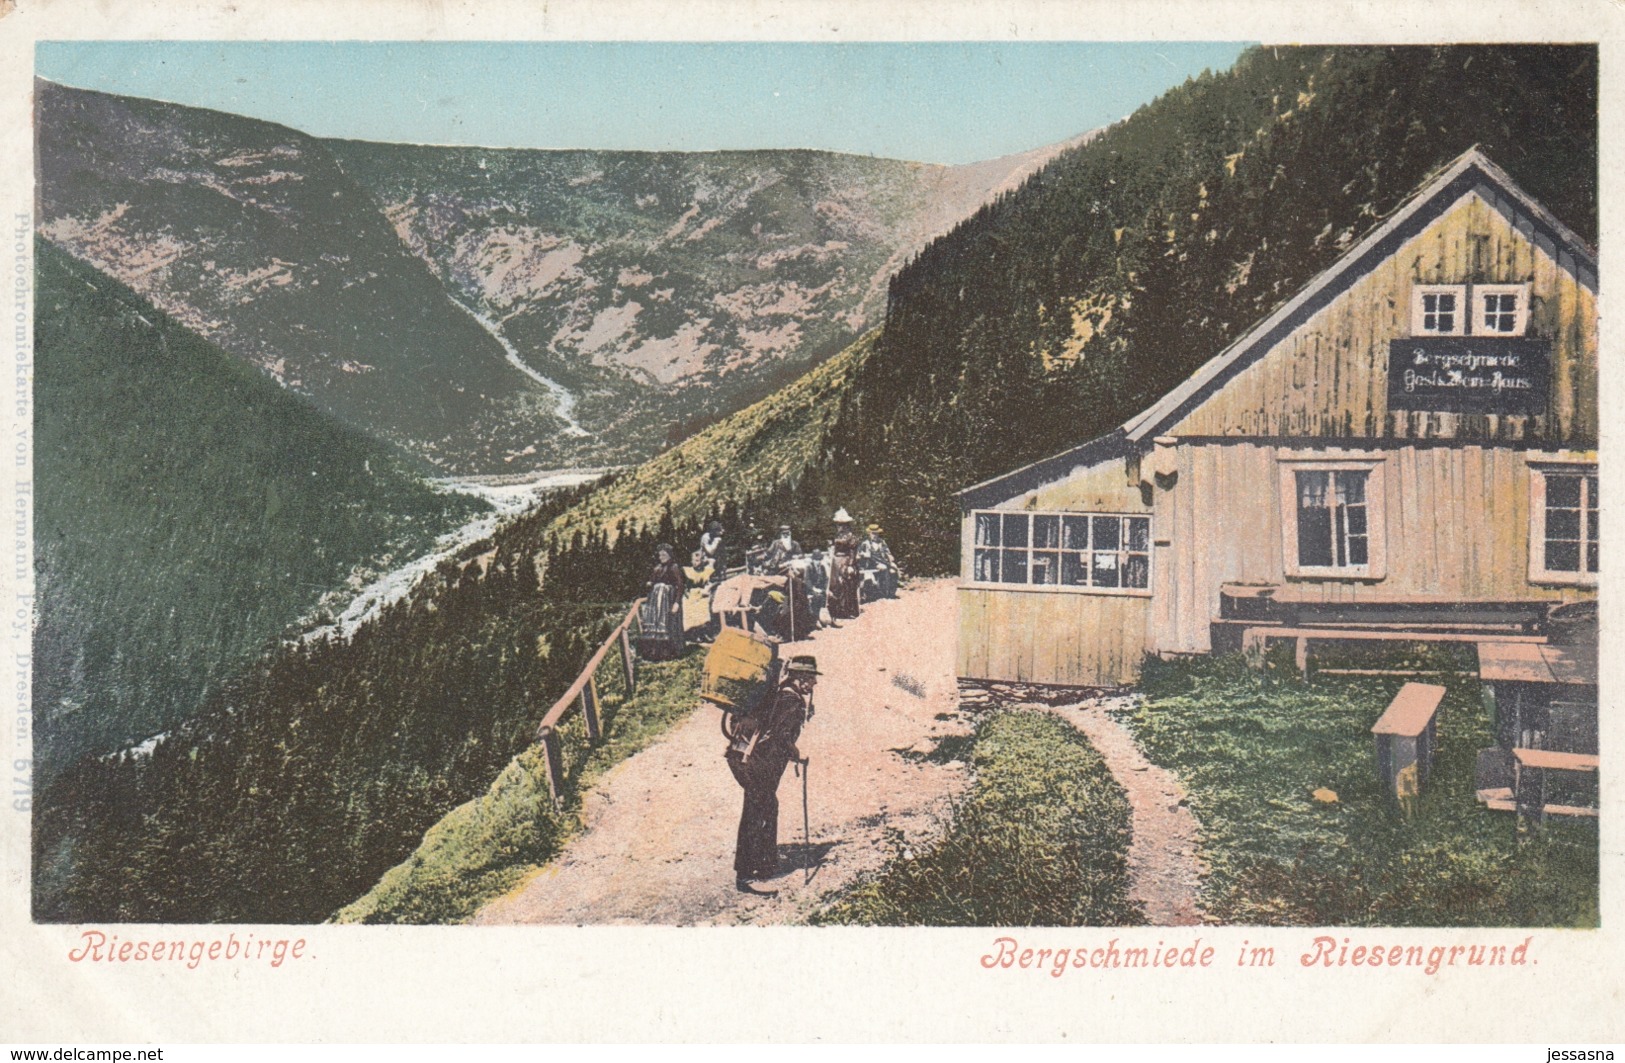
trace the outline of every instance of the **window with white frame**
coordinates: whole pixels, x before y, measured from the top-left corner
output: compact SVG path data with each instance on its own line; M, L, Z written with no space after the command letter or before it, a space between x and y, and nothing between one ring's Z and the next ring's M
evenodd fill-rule
M978 511L973 514L973 548L971 576L974 583L1081 590L1136 591L1149 589L1150 551L1150 516L1096 513L1049 513Z
M1415 285L1412 290L1412 319L1411 330L1413 336L1452 336L1466 334L1467 289L1465 285Z
M1474 285L1471 290L1471 301L1474 309L1471 328L1474 335L1515 337L1524 335L1527 329L1529 304L1529 285Z
M1599 570L1599 483L1596 466L1584 464L1550 464L1532 468L1531 513L1531 579L1539 582L1595 584Z
M1520 337L1527 333L1530 304L1530 286L1526 284L1463 284L1459 285L1416 285L1412 287L1411 336L1455 336Z
M1288 576L1369 579L1384 578L1386 558L1383 464L1380 459L1329 460L1311 457L1281 456L1281 515L1284 570Z
M1366 491L1370 473L1365 470L1296 471L1298 560L1301 567L1364 568L1369 562L1369 528Z

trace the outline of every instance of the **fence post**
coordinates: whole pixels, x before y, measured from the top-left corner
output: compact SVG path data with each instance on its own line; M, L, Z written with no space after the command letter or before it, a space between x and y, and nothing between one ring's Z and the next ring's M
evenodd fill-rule
M544 757L547 769L549 788L555 808L562 804L562 794L564 782L562 762L558 736L555 730L549 726L544 726L539 730L538 737L543 747Z
M597 742L601 737L601 726L599 716L598 694L596 688L596 673L594 673L583 688L580 697L580 703L589 742Z
M624 667L626 691L629 698L635 691L636 681L634 659L628 627L622 626L619 637Z

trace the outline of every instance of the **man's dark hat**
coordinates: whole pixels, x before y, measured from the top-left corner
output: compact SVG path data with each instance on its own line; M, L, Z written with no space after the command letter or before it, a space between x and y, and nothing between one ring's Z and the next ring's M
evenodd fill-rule
M807 674L816 675L822 675L817 666L816 658L811 655L796 655L791 658L785 669L787 675Z
M789 524L783 524L778 527L778 531L782 533L793 531Z

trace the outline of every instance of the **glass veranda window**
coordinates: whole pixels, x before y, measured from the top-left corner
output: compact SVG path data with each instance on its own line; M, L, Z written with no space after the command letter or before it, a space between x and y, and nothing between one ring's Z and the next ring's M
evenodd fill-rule
M1058 587L1142 590L1149 589L1150 517L1115 514L1008 513L980 512L974 514L972 574L973 582Z

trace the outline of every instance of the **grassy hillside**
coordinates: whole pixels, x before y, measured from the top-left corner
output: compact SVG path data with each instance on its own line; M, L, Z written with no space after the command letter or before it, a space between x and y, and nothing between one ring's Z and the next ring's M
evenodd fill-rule
M770 523L797 518L793 489L825 460L831 446L828 434L837 419L843 394L874 348L876 333L871 333L782 390L703 431L593 493L559 517L549 530L563 541L578 532L610 531L620 524L655 526L665 515L679 524L692 524L726 508L749 508ZM814 513L805 513L802 525L814 519Z
M946 834L928 852L896 854L879 872L842 892L813 917L815 922L828 925L1026 926L1113 926L1142 924L1145 917L1129 895L1127 852L1131 834L1129 803L1098 752L1072 726L1056 717L1035 711L1004 711L985 718L969 740L952 740L932 756L970 761L976 778L969 796L954 809Z
M35 533L38 622L35 634L36 771L44 781L78 753L106 753L148 737L194 715L221 684L361 566L376 568L430 547L436 536L484 507L468 498L435 493L419 479L420 468L387 447L351 431L181 326L118 283L43 243L37 247Z
M589 749L579 716L570 718L561 732L567 767L563 809L553 807L542 749L535 745L515 756L486 793L452 811L427 831L421 844L406 861L389 870L371 890L335 915L338 923L444 923L466 921L487 902L513 889L527 876L550 861L579 828L580 797L603 773L659 738L671 726L694 712L703 651L693 646L685 658L672 662L640 662L636 694L627 697L618 667L604 668L600 687L603 740Z

